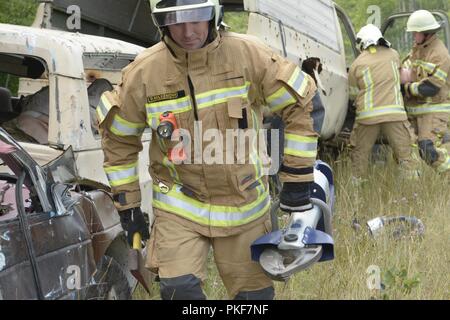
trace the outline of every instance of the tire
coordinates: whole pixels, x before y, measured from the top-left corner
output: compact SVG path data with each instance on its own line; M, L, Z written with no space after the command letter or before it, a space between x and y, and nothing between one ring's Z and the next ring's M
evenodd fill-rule
M88 294L88 299L107 300L131 300L131 289L128 283L127 278L119 264L112 258L108 256L103 256L97 267L97 271L93 277L94 285L92 290L89 290L93 293Z

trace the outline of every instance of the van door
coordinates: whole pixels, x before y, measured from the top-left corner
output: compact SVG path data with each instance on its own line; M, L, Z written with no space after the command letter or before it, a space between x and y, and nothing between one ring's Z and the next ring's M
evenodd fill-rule
M15 175L5 174L0 175L0 181L3 185L2 208L0 223L0 292L4 299L69 299L84 298L89 288L96 284L91 282L92 276L96 270L91 235L84 219L82 209L76 206L76 199L72 198L68 186L54 181L50 173L38 165L4 130L0 128L0 143L13 149L4 149L0 154L0 160Z
M381 30L386 39L392 43L393 48L398 51L402 59L408 55L413 45L413 37L412 33L406 31L407 21L412 12L408 12L406 13L400 13L390 16L383 24ZM446 13L442 11L431 11L437 21L443 25L442 31L438 32L439 37L446 45L450 53L450 32L449 19Z
M15 197L15 189L16 187L15 178L3 174L0 178L0 300L21 300L38 299L39 297L36 285L36 280L31 261L24 231L19 220Z

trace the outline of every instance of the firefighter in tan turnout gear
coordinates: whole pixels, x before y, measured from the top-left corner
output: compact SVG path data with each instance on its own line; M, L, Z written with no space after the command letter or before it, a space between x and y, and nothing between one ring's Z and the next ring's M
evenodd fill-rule
M269 214L270 201L266 176L262 167L264 155L251 138L240 144L235 136L229 141L230 132L237 132L237 137L257 131L262 127L262 106L267 105L285 121L285 135L284 158L280 174L284 184L281 196L281 207L288 212L311 209L310 185L313 180L313 166L316 158L318 138L323 121L324 111L314 81L296 66L274 53L267 47L247 36L225 32L221 27L222 10L218 0L151 0L152 17L162 36L161 42L145 51L123 71L123 81L117 91L104 95L98 108L105 159L104 166L127 234L139 231L145 234L146 227L140 208L140 193L138 179L138 154L142 148L140 137L146 125L152 129L153 135L150 151L150 173L153 180L153 212L155 217L149 242L147 266L159 275L162 299L205 299L201 284L206 278L206 266L209 249L213 248L215 263L231 299L273 299L274 293L273 285L258 263L251 261L250 243L271 230ZM239 154L238 149L246 144L245 153ZM209 149L213 162L206 157Z
M448 127L450 108L450 56L448 50L436 34L441 27L432 14L425 10L418 10L411 15L407 23L407 32L413 33L415 43L408 60L411 64L410 77L404 77L402 88L405 95L407 111L411 122L417 133L420 155L427 163L440 172L450 172L450 135Z
M390 48L390 43L385 40L377 26L370 24L363 27L357 35L357 40L362 51L349 70L349 78L350 94L355 101L356 107L356 123L350 139L352 147L351 155L354 178L360 181L367 169L370 154L377 139L381 133L386 137L403 172L414 177L414 162L412 158L412 146L414 139L407 118L400 87L400 61L399 54L394 50Z

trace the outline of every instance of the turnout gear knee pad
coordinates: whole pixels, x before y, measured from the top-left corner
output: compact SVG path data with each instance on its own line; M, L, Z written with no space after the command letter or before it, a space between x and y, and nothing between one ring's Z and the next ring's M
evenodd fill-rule
M201 287L201 283L200 279L191 274L192 275L186 275L174 278L160 278L160 288L161 298L164 300L207 300L203 292Z
M255 291L242 292L240 292L235 296L234 300L273 300L274 298L274 289L273 287L270 287Z
M419 149L420 155L423 160L425 160L428 165L431 165L438 160L439 156L439 155L435 147L433 142L430 140L426 140L422 141L419 141Z

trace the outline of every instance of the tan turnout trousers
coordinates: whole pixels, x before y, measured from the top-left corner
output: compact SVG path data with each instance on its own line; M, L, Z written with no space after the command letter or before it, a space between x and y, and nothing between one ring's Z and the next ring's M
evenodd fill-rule
M271 231L271 222L268 214L250 229L245 232L225 237L212 237L204 233L205 229L199 226L197 227L186 220L164 211L154 208L155 218L148 246L147 267L162 278L175 278L180 276L192 274L201 280L203 285L207 277L207 262L210 250L213 249L215 263L230 298L234 298L239 292L255 291L267 288L274 284L264 273L260 265L251 259L250 245L258 238Z
M413 170L415 167L415 163L411 156L411 146L414 140L414 136L411 130L411 127L408 121L398 121L369 125L356 124L351 136L350 141L353 148L351 155L353 175L357 177L361 177L366 173L373 146L380 135L381 134L388 139L389 144L392 148L397 161L401 166L402 169L409 170Z

